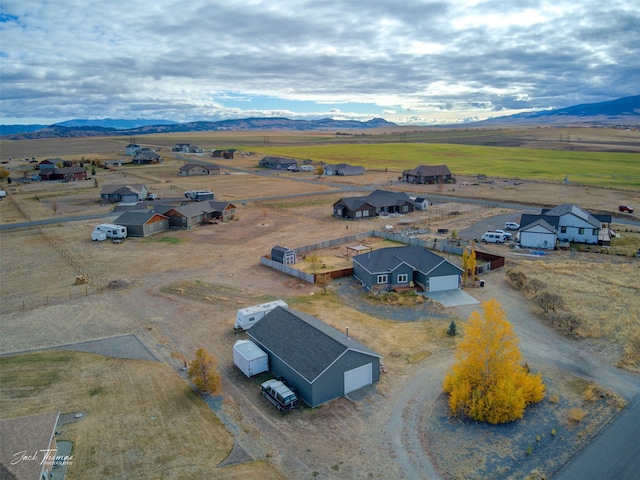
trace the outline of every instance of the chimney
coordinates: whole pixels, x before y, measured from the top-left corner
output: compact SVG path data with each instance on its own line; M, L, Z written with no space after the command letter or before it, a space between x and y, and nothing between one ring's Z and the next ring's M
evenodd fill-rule
M346 327L346 337L349 338L349 327Z

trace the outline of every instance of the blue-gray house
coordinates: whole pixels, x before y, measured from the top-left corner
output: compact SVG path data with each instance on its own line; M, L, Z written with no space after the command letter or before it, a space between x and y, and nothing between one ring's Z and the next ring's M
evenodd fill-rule
M270 372L283 379L308 406L314 407L379 381L381 356L349 336L348 330L341 332L310 315L284 307L277 307L246 332L253 341L268 354Z
M367 290L374 291L386 291L413 286L418 287L427 292L450 290L458 289L463 270L448 260L424 248L416 246L405 246L380 249L352 257L354 274Z

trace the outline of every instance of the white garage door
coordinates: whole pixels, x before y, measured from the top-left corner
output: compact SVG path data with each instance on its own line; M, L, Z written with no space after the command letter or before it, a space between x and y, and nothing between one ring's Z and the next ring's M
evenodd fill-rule
M451 275L448 276L431 277L429 283L429 290L430 292L450 290L454 290L458 289L458 275Z
M344 390L345 394L359 389L372 383L372 363L344 372Z

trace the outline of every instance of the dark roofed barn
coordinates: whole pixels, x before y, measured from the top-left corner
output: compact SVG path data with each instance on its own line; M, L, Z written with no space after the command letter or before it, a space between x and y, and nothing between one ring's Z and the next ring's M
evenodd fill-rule
M247 332L253 341L268 354L270 370L275 375L284 379L288 385L294 388L298 396L310 406L314 407L379 381L380 371L380 355L348 336L347 332L341 332L310 315L284 307L276 307Z

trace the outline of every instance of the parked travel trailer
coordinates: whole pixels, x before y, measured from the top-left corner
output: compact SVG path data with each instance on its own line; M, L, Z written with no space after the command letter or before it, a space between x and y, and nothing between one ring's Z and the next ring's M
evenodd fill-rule
M301 165L299 168L300 171L314 171L315 169L316 168L312 165Z
M107 238L118 239L122 239L127 237L127 230L125 226L110 224L100 224L95 227L94 231L100 232L104 232Z
M248 340L239 340L234 344L233 351L233 356L234 364L248 377L268 371L268 358L267 353L262 350L254 343Z
M288 304L282 300L277 300L275 301L253 306L238 310L234 327L235 329L242 328L243 330L247 330L257 323L260 320L269 312L279 306L288 307Z

